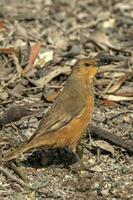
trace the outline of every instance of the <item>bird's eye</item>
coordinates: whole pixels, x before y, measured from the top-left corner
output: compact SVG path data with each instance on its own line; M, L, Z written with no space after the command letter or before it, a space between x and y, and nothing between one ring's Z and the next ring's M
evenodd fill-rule
M90 65L92 64L88 63L83 64L87 67L92 66Z

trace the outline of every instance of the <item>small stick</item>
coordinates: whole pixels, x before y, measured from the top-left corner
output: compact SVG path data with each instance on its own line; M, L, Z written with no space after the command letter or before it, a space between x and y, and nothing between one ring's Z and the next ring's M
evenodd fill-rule
M133 142L126 141L120 137L114 134L99 127L93 124L89 124L91 125L89 127L92 132L98 136L110 142L112 142L112 143L121 147L128 150L128 151L133 152Z
M133 113L133 111L124 111L126 112L122 112L115 115L107 119L107 120L111 120L115 118L120 116L121 115L131 113Z
M13 181L18 183L20 185L31 190L34 190L38 192L37 190L40 188L45 187L46 187L46 184L48 183L46 183L42 185L35 186L35 187L30 185L22 180L17 178L18 177L13 176L7 169L2 166L0 166L0 172L2 172L5 176L9 178Z

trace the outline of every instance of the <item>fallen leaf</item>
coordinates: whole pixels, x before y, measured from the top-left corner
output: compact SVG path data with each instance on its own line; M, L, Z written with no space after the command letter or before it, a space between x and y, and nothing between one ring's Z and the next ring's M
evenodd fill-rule
M121 77L116 81L114 83L111 88L107 91L108 94L116 92L121 86L128 78L129 77L129 73L127 74L126 74Z
M115 26L116 20L115 18L111 18L103 22L103 27L106 28L113 28Z
M112 107L110 108L114 107L117 107L119 105L113 101L106 99L103 100L103 105L106 107Z
M130 122L130 118L129 114L124 116L123 115L124 122L130 123L128 122Z
M34 83L32 83L39 87L43 87L49 83L52 79L60 75L61 74L68 74L66 75L70 74L71 70L71 68L69 67L57 67L47 75L43 77L38 79L39 80L34 81Z
M42 67L47 63L52 60L53 60L53 51L51 50L52 51L48 51L43 53L39 55L39 58L37 58L34 65L40 65L38 66Z
M90 123L89 125L89 129L95 134L99 137L103 139L116 145L128 150L128 151L133 152L133 143L123 139L121 137L114 134L113 133L106 130L100 127L99 127L93 123ZM110 120L112 120L111 118Z
M127 68L126 70L124 69L119 68L119 65L116 65L116 63L114 67L114 64L109 64L110 65L105 65L100 67L98 71L98 73L108 73L113 72L113 77L120 77L124 75L125 75L126 72L127 74Z
M103 172L102 168L98 165L96 166L94 166L90 168L91 171L98 172Z
M4 54L9 55L15 54L17 56L18 55L18 51L14 48L12 47L8 47L10 48L0 48L0 54Z
M34 64L35 60L37 57L41 47L41 43L39 42L36 43L36 44L31 47L31 49L29 61L29 65L32 66Z
M131 97L120 96L112 95L102 95L103 98L106 99L113 101L133 101L133 96Z
M12 55L12 58L14 62L18 76L21 77L22 68L21 67L19 63L18 57L15 56L17 55Z
M115 91L115 95L120 96L133 97L133 87L129 86L124 86L121 88L116 92Z
M29 61L29 57L31 49L30 41L28 40L27 39L26 44L24 42L24 45L23 45L25 49L25 51L24 51L21 49L19 49L19 59L18 57L20 65L23 67L27 66Z
M115 151L113 146L111 145L107 142L103 140L95 140L97 141L92 141L92 145L96 147L98 147L104 150L109 152L114 156Z
M112 43L111 42L109 38L106 34L107 33L105 33L101 30L96 30L93 34L93 36L91 38L97 45L101 47L101 48L106 50L106 47L109 47L113 49L115 48L116 49Z
M4 21L0 21L0 31L4 31L6 29L6 25Z
M0 126L6 125L7 124L18 120L25 116L29 115L33 113L34 112L30 110L30 106L24 105L22 106L15 106L10 108L6 111L0 115Z
M35 61L37 57L41 47L41 43L39 42L36 43L36 44L31 47L30 55L29 58L29 62L27 66L26 66L22 72L22 76L25 76L32 68Z

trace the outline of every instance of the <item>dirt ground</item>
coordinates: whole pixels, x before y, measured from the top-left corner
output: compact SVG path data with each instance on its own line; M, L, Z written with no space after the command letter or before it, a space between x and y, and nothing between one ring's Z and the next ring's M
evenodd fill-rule
M100 127L131 142L133 148L133 84L132 80L133 76L133 0L60 0L20 0L0 0L0 115L0 144L1 156L7 151L25 141L34 133L43 114L54 101L70 73L72 64L78 59L85 57L96 57L106 62L107 66L102 66L94 81L95 91L95 108L92 121ZM133 161L132 152L99 138L90 131L88 126L87 132L80 144L79 147L84 146L84 150L83 161L87 169L83 171L79 170L80 165L75 160L74 155L67 151L62 149L59 155L58 150L42 149L29 151L18 157L16 165L6 166L0 163L0 200L9 200L33 199L41 200L46 199L53 200L57 199L66 200L72 199L83 200L122 200L133 199ZM17 172L10 168L17 165L22 170L23 176L30 182L26 183L33 188L28 188ZM22 106L20 115L17 113L16 106ZM6 111L11 108L10 112Z

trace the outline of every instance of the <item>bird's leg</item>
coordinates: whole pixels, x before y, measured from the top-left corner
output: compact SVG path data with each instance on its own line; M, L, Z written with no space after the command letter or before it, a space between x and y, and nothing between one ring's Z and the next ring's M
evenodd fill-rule
M80 164L80 168L83 172L85 170L85 166L82 160L83 154L83 145L81 149L78 145L76 146L75 146L72 148L70 149L69 147L69 152L71 150L75 156L77 160Z
M77 146L75 151L73 151L74 154L76 158L80 164L81 170L85 170L85 166L82 159L83 157L83 145L81 149L79 146Z
M76 150L75 151L79 158L82 159L83 158L84 148L82 144L80 146L78 145L76 146Z
M84 164L82 160L83 154L83 148L76 147L73 149L67 148L63 148L64 152L66 152L71 155L73 154L71 153L73 153L76 159L80 164L81 169L84 170L85 168ZM64 164L66 168L70 168L70 162L68 160L69 157L71 158L71 156L69 156L68 158L67 154L65 157L63 154L62 149L58 148L57 151L57 152L59 155L61 159L61 160Z

